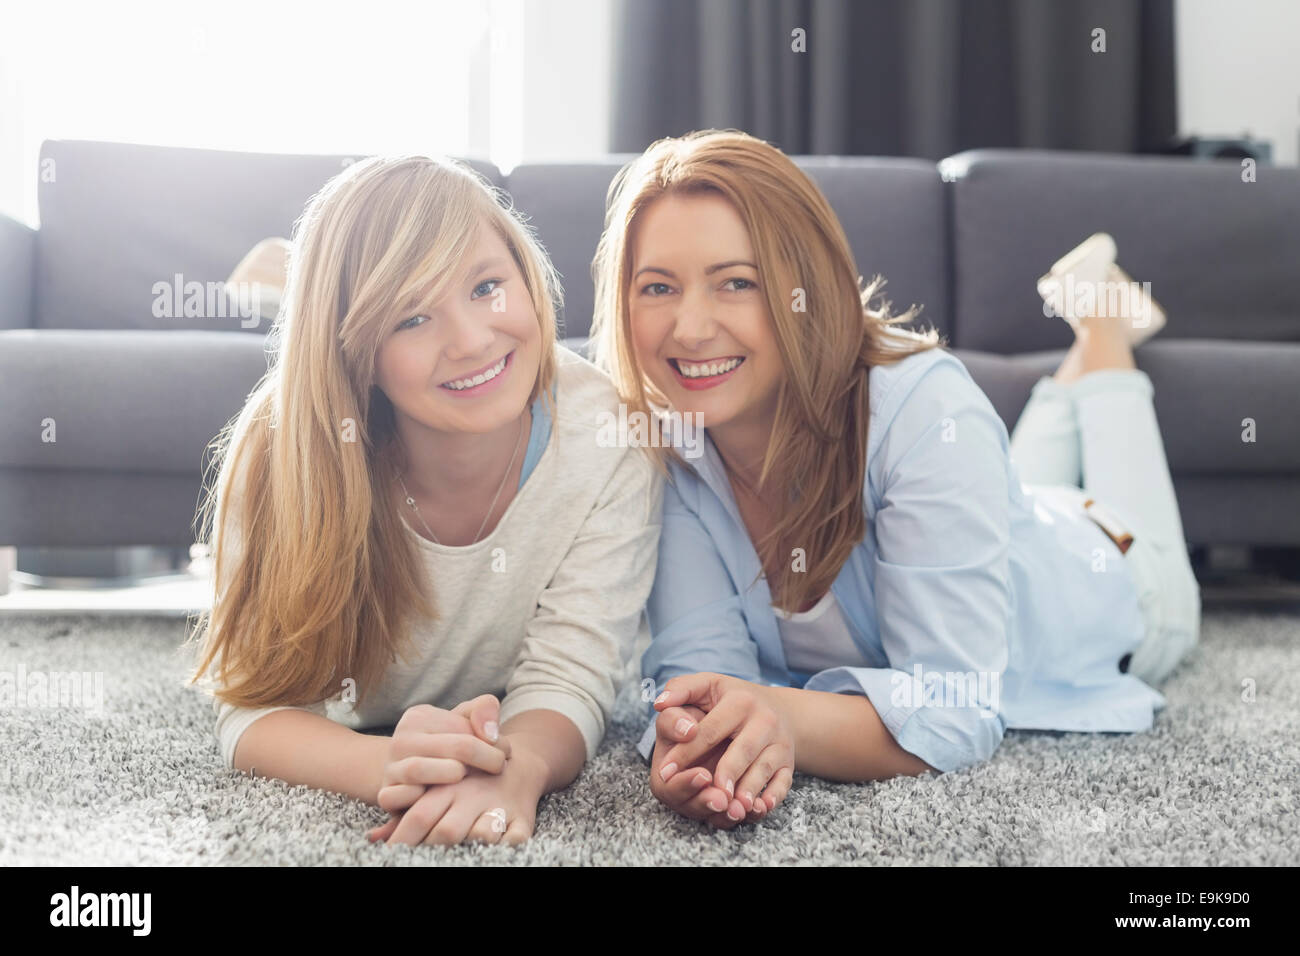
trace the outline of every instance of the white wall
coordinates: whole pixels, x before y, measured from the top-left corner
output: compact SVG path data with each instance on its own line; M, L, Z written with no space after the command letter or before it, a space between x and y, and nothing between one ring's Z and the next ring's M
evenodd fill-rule
M1244 132L1272 142L1274 163L1296 166L1300 139L1300 3L1295 0L1176 0L1175 13L1179 135L1239 136Z

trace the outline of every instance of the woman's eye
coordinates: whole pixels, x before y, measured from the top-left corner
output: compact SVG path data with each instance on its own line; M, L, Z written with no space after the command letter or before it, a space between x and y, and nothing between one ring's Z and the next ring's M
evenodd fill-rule
M650 290L665 289L665 291L668 287L665 283L657 282L655 283L651 283L642 288L642 294L648 294L652 296L657 296L664 293Z
M732 290L733 291L745 291L751 288L757 288L757 284L747 279L737 277L737 278L728 279L726 284L735 283L740 283L741 286Z
M485 287L499 285L502 280L498 279L489 279L484 281L474 288L474 292L470 298L474 299L490 294L493 290L489 288L485 290Z
M415 327L417 326L411 324L417 319L427 319L428 317L422 314L420 315L412 316L402 321L397 327L398 330Z

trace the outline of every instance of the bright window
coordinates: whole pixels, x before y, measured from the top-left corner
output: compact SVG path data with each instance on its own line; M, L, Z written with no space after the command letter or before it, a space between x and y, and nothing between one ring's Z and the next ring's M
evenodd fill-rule
M520 158L524 104L521 0L483 0L479 2L375 0L344 4L231 0L201 5L150 0L119 3L34 3L7 5L0 34L0 211L35 225L38 152L44 139L65 138L271 152L334 153L425 152L488 158L510 166Z

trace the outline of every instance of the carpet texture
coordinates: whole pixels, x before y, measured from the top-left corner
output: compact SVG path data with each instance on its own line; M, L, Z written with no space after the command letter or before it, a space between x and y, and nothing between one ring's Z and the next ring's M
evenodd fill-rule
M570 788L542 799L535 837L523 846L393 847L367 844L363 831L387 818L384 812L348 798L225 769L219 761L209 701L180 681L190 652L178 653L187 625L180 619L94 616L0 617L0 675L39 672L103 672L103 710L9 706L0 711L0 865L724 865L728 864L1003 865L1294 865L1300 856L1297 786L1300 770L1300 614L1215 610L1205 614L1201 644L1162 688L1169 702L1150 732L1132 735L1010 731L991 762L958 772L864 784L836 784L797 774L793 791L769 819L725 833L677 816L661 806L648 789L646 766L633 749L642 724L635 682L625 686L603 749Z

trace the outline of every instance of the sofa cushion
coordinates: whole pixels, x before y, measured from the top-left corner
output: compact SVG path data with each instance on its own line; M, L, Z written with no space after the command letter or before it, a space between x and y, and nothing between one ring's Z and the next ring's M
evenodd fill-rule
M1178 474L1227 475L1243 476L1278 473L1300 476L1300 420L1290 411L1300 406L1300 343L1273 343L1154 339L1136 353L1138 367L1150 376L1154 389L1153 399L1171 473ZM1065 354L1064 349L1013 356L959 349L953 352L964 362L1011 432L1037 378L1053 374ZM1253 433L1242 422L1253 421Z
M0 468L172 473L198 477L205 466L204 447L241 408L247 395L266 370L268 358L263 337L209 331L105 330L0 330ZM53 442L45 440L48 419L54 423Z

